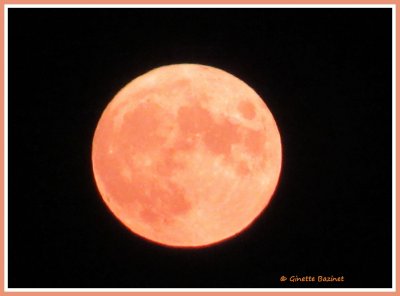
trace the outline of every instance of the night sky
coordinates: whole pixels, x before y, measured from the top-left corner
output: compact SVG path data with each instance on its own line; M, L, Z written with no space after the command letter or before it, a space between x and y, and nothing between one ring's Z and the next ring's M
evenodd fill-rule
M9 197L9 286L13 288L174 288L365 287L382 288L391 286L391 142L391 9L9 9ZM247 231L218 245L201 249L174 249L153 244L133 234L114 217L102 201L95 185L91 164L91 144L95 128L102 112L117 91L135 77L156 67L175 63L201 63L226 70L249 84L265 101L276 119L282 137L283 165L279 185L269 206ZM345 276L345 282L329 284L279 282L280 276Z

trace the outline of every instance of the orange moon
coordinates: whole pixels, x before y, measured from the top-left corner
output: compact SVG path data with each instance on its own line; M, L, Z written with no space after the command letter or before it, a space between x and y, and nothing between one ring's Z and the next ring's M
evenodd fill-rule
M197 247L211 245L236 235L250 225L267 206L276 188L281 170L282 154L280 135L273 116L264 102L254 90L238 78L222 70L209 66L194 64L177 64L157 68L136 78L119 91L103 112L96 128L92 148L92 162L96 184L105 203L118 219L134 233L151 241L164 245L178 247Z

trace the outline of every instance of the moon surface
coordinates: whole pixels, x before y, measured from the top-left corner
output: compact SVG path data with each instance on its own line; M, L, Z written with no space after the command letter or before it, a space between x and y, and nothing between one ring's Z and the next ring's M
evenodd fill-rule
M134 233L151 241L164 245L178 247L197 247L211 245L236 235L251 224L267 206L276 188L281 170L282 154L280 135L275 120L265 103L251 87L231 74L213 67L195 64L177 64L157 68L133 80L120 90L108 105L102 114L95 131L92 148L92 164L96 183L103 200L116 217Z

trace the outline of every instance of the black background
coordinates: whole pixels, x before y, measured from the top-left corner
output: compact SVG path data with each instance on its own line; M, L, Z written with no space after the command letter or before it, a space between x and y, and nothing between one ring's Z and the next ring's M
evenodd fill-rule
M391 9L9 9L9 287L211 287L391 287ZM238 237L205 249L174 249L152 244L134 235L115 219L101 200L94 183L91 166L91 143L95 127L102 111L118 90L136 76L158 66L182 62L207 64L223 69L244 80L263 97L274 115L281 133L283 148L283 167L279 186L268 208L252 227ZM326 275L345 276L345 283L326 285L315 283L279 283L281 275L289 276Z

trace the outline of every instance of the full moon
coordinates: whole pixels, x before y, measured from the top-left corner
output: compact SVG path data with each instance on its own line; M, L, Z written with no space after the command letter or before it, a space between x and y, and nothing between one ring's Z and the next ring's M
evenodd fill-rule
M132 232L146 239L159 244L176 247L200 247L214 244L236 235L249 226L267 206L276 188L281 170L282 153L280 136L277 125L269 109L257 93L240 79L220 69L199 64L177 64L157 68L134 79L118 92L102 113L95 132L92 147L92 161L95 180L104 202L115 216Z

